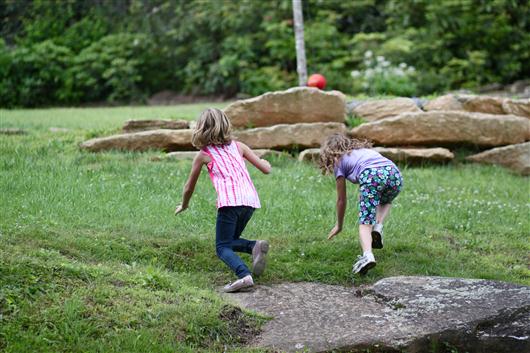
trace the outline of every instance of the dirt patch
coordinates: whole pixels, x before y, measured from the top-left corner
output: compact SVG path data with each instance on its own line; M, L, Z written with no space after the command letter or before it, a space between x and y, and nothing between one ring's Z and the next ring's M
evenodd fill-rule
M229 335L234 338L237 343L242 344L248 344L260 334L259 323L257 319L244 313L240 308L230 305L226 305L221 308L219 316L220 319L228 324Z

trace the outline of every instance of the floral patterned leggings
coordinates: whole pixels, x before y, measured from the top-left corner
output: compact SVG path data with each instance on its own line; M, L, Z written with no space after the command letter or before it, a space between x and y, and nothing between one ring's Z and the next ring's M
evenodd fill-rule
M386 166L375 168L369 168L362 171L359 177L359 224L376 224L376 209L379 204L386 204L391 203L394 198L398 195L402 188L403 184L403 180L400 171L394 166Z

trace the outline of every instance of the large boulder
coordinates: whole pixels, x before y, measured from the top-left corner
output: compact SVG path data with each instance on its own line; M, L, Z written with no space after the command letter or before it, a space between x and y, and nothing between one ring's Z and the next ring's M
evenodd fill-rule
M530 99L521 99L517 100L507 99L503 102L502 107L506 114L511 114L519 116L523 116L529 118L530 118Z
M153 130L162 129L189 129L189 121L183 120L159 120L128 120L124 125L122 130L126 133L133 132Z
M230 119L234 127L238 128L259 127L270 126L278 124L311 123L314 122L339 122L344 123L346 116L346 104L344 94L338 91L322 91L316 88L304 87L297 87L284 91L270 92L254 98L237 101L229 105L224 111Z
M259 286L253 291L226 295L227 299L250 310L255 310L272 318L263 326L261 334L255 339L255 345L266 350L282 352L329 352L333 351L364 352L445 352L448 346L462 352L476 353L483 352L509 353L530 351L530 287L495 281L436 277L409 277L401 276L382 279L372 286L357 290L355 288L315 283L288 283Z
M530 138L530 120L525 118L511 115L498 115L466 112L460 111L433 111L417 113L405 113L398 116L360 125L351 131L353 137L369 139L380 145L391 146L422 145L446 146L461 145L491 146L493 147L524 142Z
M269 127L265 127L236 131L232 134L236 139L255 149L278 149L276 150L301 148L302 149L315 147L319 147L326 137L334 133L346 133L346 125L339 123L301 123L297 124L280 124Z
M372 100L366 101L353 107L352 113L368 121L374 121L408 112L421 112L421 110L413 100L409 98L394 98L396 99L376 100Z
M453 153L447 149L443 148L397 148L376 147L372 148L395 163L401 162L414 164L427 162L438 163L443 163L451 161L454 157ZM320 154L320 149L308 149L300 152L298 159L299 161L318 162Z
M184 150L192 150L194 149L191 143L192 133L193 131L189 129L179 130L174 130L161 129L132 133L128 133L92 139L79 144L81 148L94 152L104 151L112 149L134 151L143 151L151 149L155 149L167 151Z
M505 167L525 176L530 175L530 142L495 148L465 158L470 161L482 163L499 165Z

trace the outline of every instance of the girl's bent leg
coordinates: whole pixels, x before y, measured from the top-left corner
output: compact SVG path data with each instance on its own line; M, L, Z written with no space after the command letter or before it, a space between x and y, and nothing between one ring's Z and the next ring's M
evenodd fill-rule
M368 224L360 224L359 227L359 234L361 247L363 251L363 253L372 252L372 238L371 233L372 229L372 225Z
M392 206L391 202L386 204L381 204L377 206L376 217L376 222L380 224L382 224L389 213L390 210Z
M241 259L233 250L233 244L236 232L238 217L238 213L236 207L222 207L218 212L216 227L216 252L218 257L240 278L250 275L250 271L243 261Z
M238 209L238 219L236 227L234 239L236 239L232 243L232 249L237 252L244 252L252 255L252 251L257 241L250 241L246 239L240 238L241 235L252 216L255 209L251 207L245 206Z

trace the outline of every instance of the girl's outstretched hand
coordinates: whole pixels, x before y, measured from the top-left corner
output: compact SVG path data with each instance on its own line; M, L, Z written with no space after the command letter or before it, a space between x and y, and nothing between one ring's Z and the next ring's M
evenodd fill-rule
M342 229L337 225L334 226L334 227L328 235L327 239L330 240L335 236L340 233Z
M182 205L178 205L175 210L175 215L177 215L187 209L187 207L185 207Z

